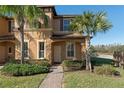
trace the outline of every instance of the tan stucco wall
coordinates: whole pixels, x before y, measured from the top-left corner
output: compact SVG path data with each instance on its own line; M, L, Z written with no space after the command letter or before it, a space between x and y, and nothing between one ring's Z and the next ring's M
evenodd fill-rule
M14 59L15 57L15 46L13 42L0 42L0 63L2 63L9 59L10 58ZM12 49L12 53L10 55L9 52L9 47L13 48Z
M25 32L25 40L28 40L29 44L29 56L30 54L29 58L32 59L38 59L37 53L38 51L38 43L37 43L40 39L40 41L44 41L45 43L45 58L49 60L51 62L55 61L54 60L54 46L56 45L60 45L61 47L61 61L66 60L64 59L68 59L70 58L66 58L66 44L68 41L72 41L72 40L67 39L69 40L59 41L55 41L50 39L50 37L52 33L52 31L38 31L40 32L36 31L32 31L34 32ZM75 56L76 54L75 58L78 60L82 60L81 59L82 50L86 47L84 46L82 48L81 41L83 40L73 40L74 44L75 42L75 53L76 51ZM14 58L19 59L20 57L20 49L19 51L16 47L15 51L16 50L15 56L17 56ZM15 32L16 40L16 45L20 42L19 35L19 33L17 32ZM82 44L84 45L86 44ZM73 59L72 57L71 59Z
M32 59L38 59L38 52L37 54L38 48L38 41L42 41L45 42L45 58L51 61L51 41L49 37L51 36L51 31L31 31L33 32L29 31L31 32L25 32L25 36L24 36L26 41L30 42L29 43L29 58ZM19 33L18 32L15 32L16 42L16 46L19 42L20 44ZM16 47L16 53L15 56L16 54L16 59L20 59L21 55L20 57L20 46L18 50Z
M57 18L53 20L53 27L54 31L60 31L60 20L61 19Z
M4 18L0 18L0 36L5 35L9 35L13 33L8 32L8 20Z
M53 13L51 12L47 12L44 14L48 17L47 28L53 28ZM42 17L37 20L41 23L41 26L42 24L41 28L46 28L46 26L44 24L44 19ZM31 29L28 21L26 21L24 27L25 30L31 30L32 28ZM15 28L19 28L19 27L16 20L13 22L15 22L14 25L15 23Z
M76 54L76 58L79 60L81 60L81 44L79 42L75 42Z
M61 41L53 42L52 45L52 53L53 57L52 55L52 61L54 61L54 46L61 46L61 61L68 59L72 59L73 61L73 59L82 60L82 50L86 49L85 48L85 46L82 47L81 43L79 42L80 40L77 42L77 40L74 41L75 47L75 58L67 58L66 55L66 43L71 40L64 40L66 41Z

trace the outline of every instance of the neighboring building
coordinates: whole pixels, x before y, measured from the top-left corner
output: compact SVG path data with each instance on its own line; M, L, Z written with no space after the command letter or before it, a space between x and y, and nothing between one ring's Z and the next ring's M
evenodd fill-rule
M67 59L71 59L82 60L83 51L85 50L87 45L86 44L87 39L86 36L82 36L81 34L75 33L71 31L69 31L69 28L70 20L74 18L76 16L74 15L57 15L54 6L37 6L40 8L44 11L48 18L48 26L46 27L44 26L43 19L39 19L39 22L34 22L34 24L31 28L28 23L26 23L25 28L25 36L24 34L25 41L24 46L25 58L28 59L47 59L52 63L56 62L60 63L64 60ZM1 18L0 21L0 62L5 62L7 59L12 58L19 59L21 58L20 53L20 39L18 30L16 28L18 28L18 25L16 24L16 20L13 21L12 19L8 18ZM12 30L14 26L15 28L15 30L13 32Z
M12 20L11 22L12 19L6 17L2 17L1 19L0 17L0 63L3 63L10 58L14 58L15 56L15 44L14 40L15 40L14 34L12 32L12 25L11 24Z

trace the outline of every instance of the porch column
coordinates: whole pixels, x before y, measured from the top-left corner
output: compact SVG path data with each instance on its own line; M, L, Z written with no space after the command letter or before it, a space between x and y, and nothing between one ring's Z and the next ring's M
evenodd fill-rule
M82 54L81 58L82 56L82 61L86 60L85 59L85 55L86 47L86 42L82 42L81 45L81 56Z
M49 39L46 43L46 52L45 50L46 54L46 57L49 61L50 64L52 64L52 41L50 40Z

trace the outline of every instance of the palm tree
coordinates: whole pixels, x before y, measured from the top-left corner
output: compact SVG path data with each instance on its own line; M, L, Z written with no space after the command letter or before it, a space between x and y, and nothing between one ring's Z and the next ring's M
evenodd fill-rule
M75 31L87 36L87 42L88 46L86 50L86 70L88 70L92 71L91 63L90 54L90 47L91 37L95 36L97 33L98 32L105 32L109 30L112 26L112 24L108 21L107 17L106 12L103 12L103 11L95 13L88 11L89 12L84 12L83 15L79 16L78 16L71 21L70 28L72 31Z
M38 18L45 17L45 19L46 19L45 15L42 11L41 9L34 5L33 6L29 5L30 6L26 5L4 5L2 6L1 4L0 9L0 14L3 16L7 16L15 18L13 19L16 20L19 27L18 30L19 28L19 32L21 39L21 63L24 63L24 26L26 22L26 21L31 22L33 21L31 20L38 20Z

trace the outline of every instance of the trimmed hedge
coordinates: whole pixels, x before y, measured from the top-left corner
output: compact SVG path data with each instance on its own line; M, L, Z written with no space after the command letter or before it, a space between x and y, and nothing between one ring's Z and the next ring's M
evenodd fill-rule
M109 65L103 65L99 67L96 67L95 69L95 73L101 75L120 75L120 72L116 71L116 70L113 66Z
M17 64L9 63L5 65L1 70L2 73L4 74L16 76L27 76L37 74L44 73L48 73L49 72L49 68L47 66L43 66L34 64Z
M62 63L62 64L64 71L78 70L82 68L84 66L86 65L84 65L85 63L85 62L78 60L64 60Z
M50 67L51 65L47 59L41 59L39 60L27 60L26 63L33 64L38 64L38 65Z

